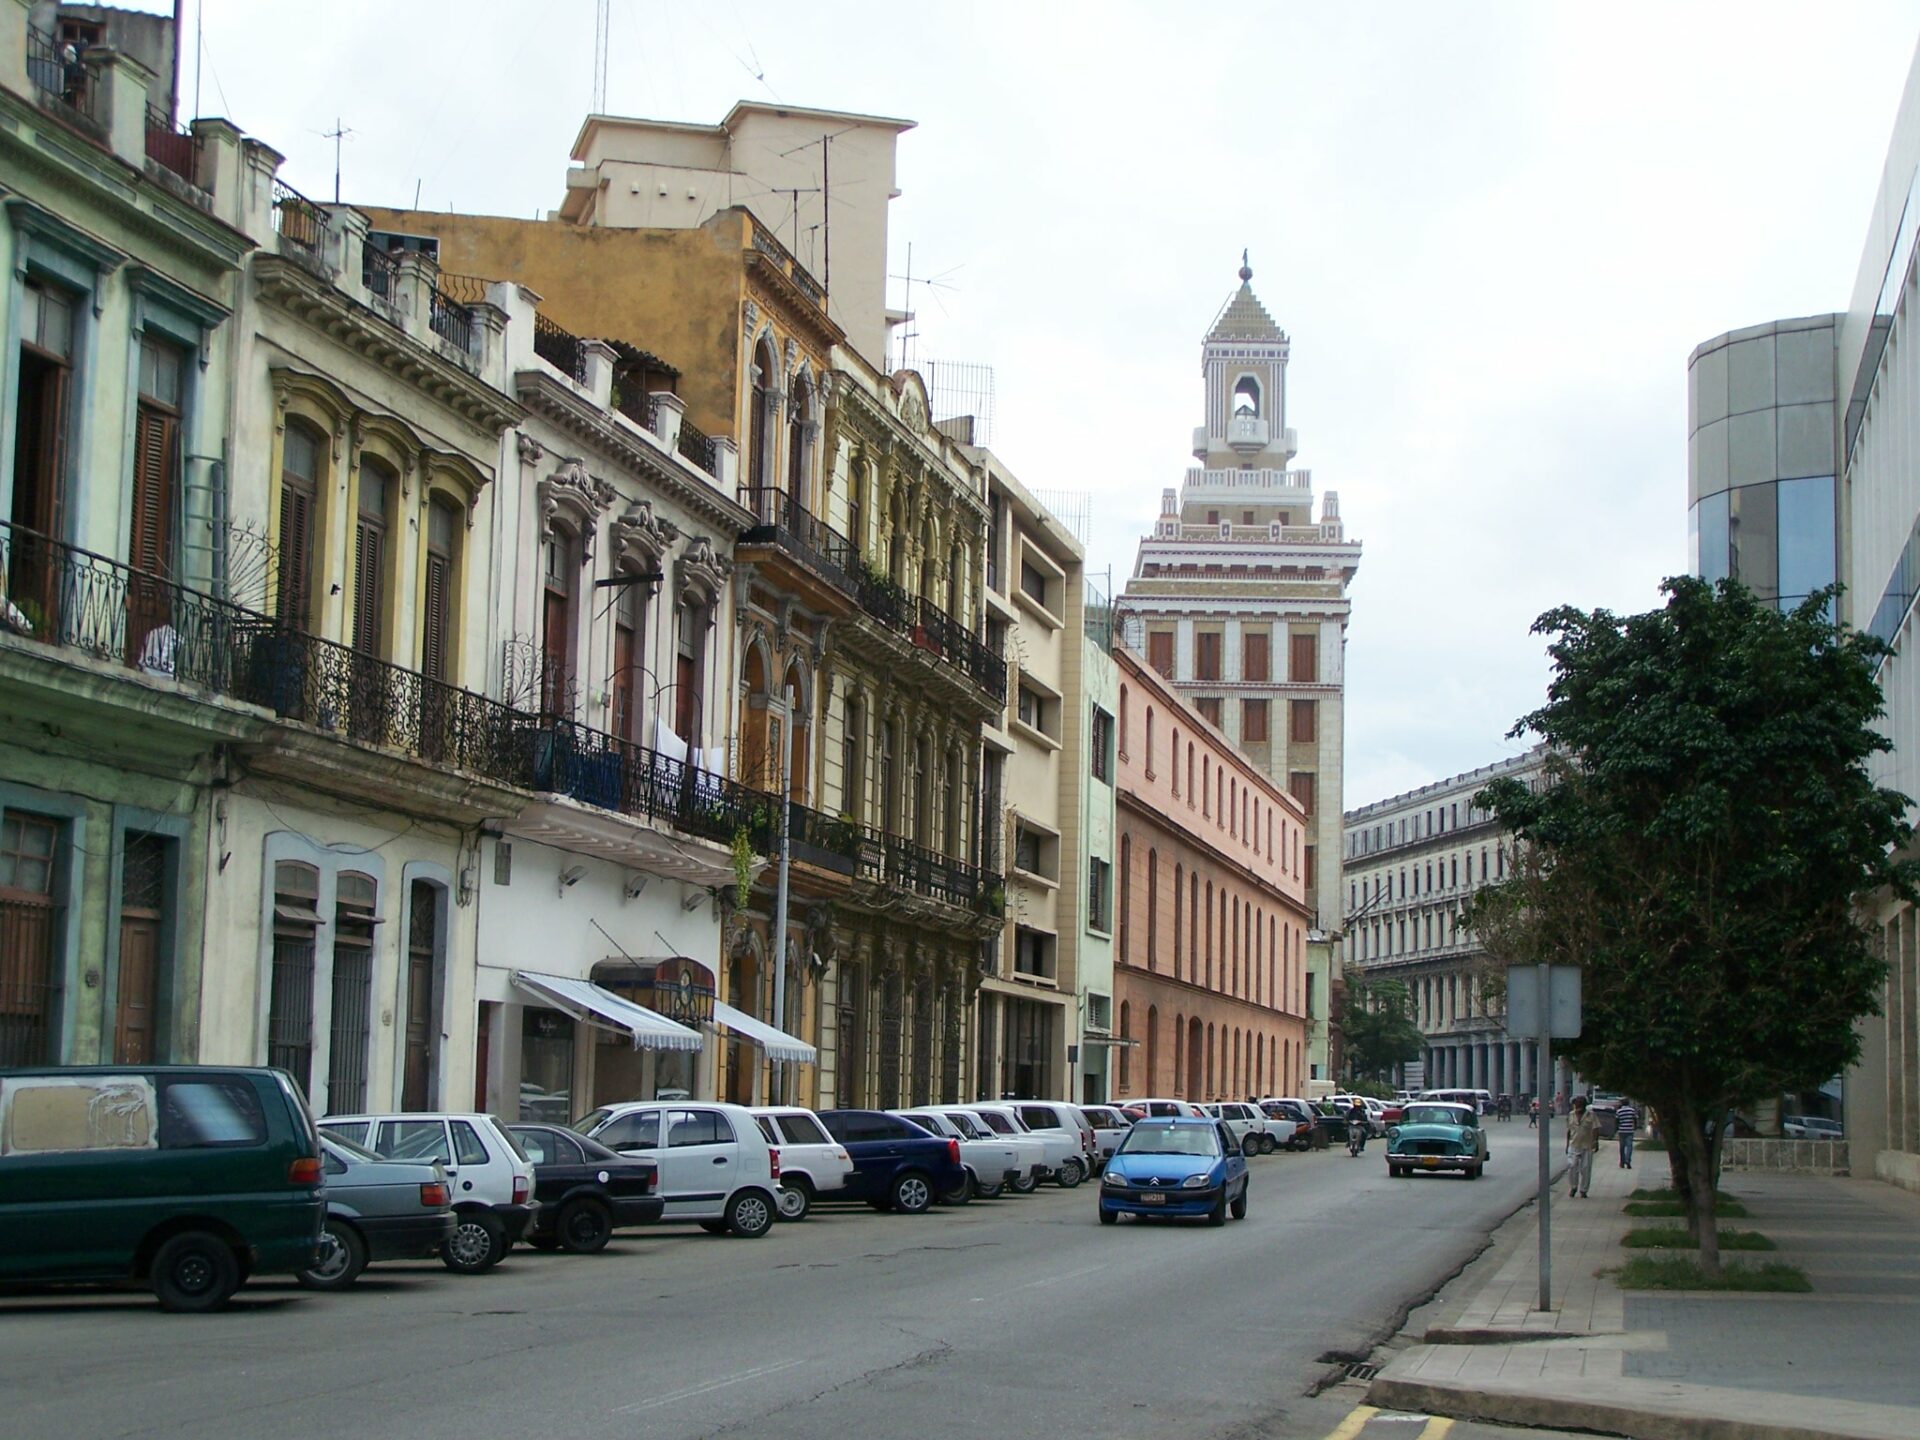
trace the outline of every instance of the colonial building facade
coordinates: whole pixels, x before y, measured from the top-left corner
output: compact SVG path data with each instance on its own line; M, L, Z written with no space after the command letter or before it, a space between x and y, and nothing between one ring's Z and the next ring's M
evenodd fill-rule
M1114 983L1119 1039L1112 1091L1115 1098L1163 1095L1199 1100L1259 1094L1303 1094L1308 1074L1308 912L1305 905L1308 817L1303 806L1217 731L1144 657L1124 649L1117 652L1118 875Z
M1501 988L1487 985L1493 961L1459 917L1478 889L1507 879L1514 842L1472 798L1491 781L1506 778L1534 787L1545 773L1539 749L1346 812L1347 926L1344 957L1351 976L1400 981L1408 987L1414 1020L1427 1040L1422 1058L1395 1078L1412 1087L1485 1089L1495 1094L1537 1094L1533 1043L1506 1034ZM1550 1093L1569 1092L1570 1074L1563 1065Z
M1164 491L1161 516L1140 548L1125 594L1135 644L1209 723L1293 795L1310 818L1305 842L1306 902L1312 914L1315 987L1330 1002L1339 979L1333 939L1343 928L1339 900L1345 630L1351 605L1346 592L1359 565L1361 546L1345 537L1336 493L1325 494L1316 520L1311 471L1290 467L1299 445L1288 420L1286 384L1291 342L1257 299L1245 264L1240 281L1202 342L1206 421L1193 432L1194 466L1179 489ZM1316 1079L1330 1073L1332 1033L1320 1017L1309 1064Z

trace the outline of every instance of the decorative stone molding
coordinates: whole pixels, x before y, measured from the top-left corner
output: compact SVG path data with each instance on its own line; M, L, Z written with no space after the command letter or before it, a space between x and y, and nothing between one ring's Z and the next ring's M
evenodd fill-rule
M682 590L692 595L698 603L710 607L716 604L733 567L728 559L716 553L711 538L702 535L693 537L677 564L677 575Z
M554 536L556 521L563 518L570 522L583 540L590 540L596 521L613 497L613 490L604 482L591 479L579 457L568 457L560 462L559 468L538 483L537 491L543 539ZM582 544L580 562L585 563L591 545Z
M609 529L615 568L654 574L663 573L666 554L681 532L670 520L655 517L651 500L641 499L630 504L626 512L613 520ZM658 583L649 581L646 592L650 596L656 592Z
M759 325L759 309L756 301L750 298L744 302L743 313L743 333L751 341Z
M537 439L523 431L516 432L518 454L522 463L528 465L537 464L546 454L545 448Z

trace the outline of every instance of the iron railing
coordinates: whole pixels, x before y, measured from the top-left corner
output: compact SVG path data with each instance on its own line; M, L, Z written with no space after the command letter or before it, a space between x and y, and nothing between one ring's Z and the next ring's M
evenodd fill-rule
M656 396L646 388L644 376L630 373L614 377L613 401L615 410L656 435L659 434Z
M328 226L327 213L318 205L282 181L276 179L273 184L272 214L274 228L281 238L283 250L290 245L297 252L316 260L321 259Z
M680 428L677 447L680 454L708 474L717 477L717 448L714 440L683 417Z
M585 804L653 822L668 823L685 832L728 845L743 830L755 851L765 853L773 847L774 798L649 748L567 720L548 720L535 733L530 787L541 792L565 794Z
M741 535L739 544L771 543L796 557L851 598L857 592L857 555L851 540L816 517L788 493L772 487L743 487L739 493L741 501L760 521Z
M907 633L914 624L915 598L900 584L884 574L868 569L862 569L857 577L856 598L867 614L896 630Z
M470 354L472 349L472 313L468 306L450 297L437 283L430 292L430 327L433 332L463 352Z
M864 612L962 672L978 689L1001 704L1006 698L1007 671L1005 661L971 631L930 600L916 598L900 584L884 574L856 567L855 595Z
M81 58L78 46L60 43L51 33L29 23L26 29L26 67L29 78L42 103L53 106L94 126L102 126L105 122L99 86Z
M364 245L362 251L362 280L368 291L378 299L390 305L398 305L399 257L374 245Z
M534 321L534 349L536 354L581 385L586 385L586 354L584 341L536 311Z
M846 817L832 817L798 802L788 803L789 840L800 852L797 858L819 861L824 856L829 868L840 869L859 878L966 909L989 910L999 903L1001 876L985 868L941 854L924 845L901 836L891 835ZM777 835L769 836L769 844L777 844Z
M190 184L198 184L198 169L199 139L190 131L177 127L168 112L150 103L145 106L145 154L151 159Z

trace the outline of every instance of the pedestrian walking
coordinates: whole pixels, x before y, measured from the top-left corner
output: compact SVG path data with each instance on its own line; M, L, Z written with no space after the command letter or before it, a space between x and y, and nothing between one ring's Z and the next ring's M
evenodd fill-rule
M1629 1099L1623 1099L1617 1108L1616 1115L1620 1168L1631 1170L1633 1153L1639 1117L1638 1112Z
M1572 1101L1566 1141L1569 1169L1570 1198L1584 1198L1589 1194L1593 1157L1598 1148L1599 1128L1597 1120L1590 1114L1585 1097L1575 1096Z
M1540 1108L1538 1098L1534 1097L1529 1101L1528 1114L1529 1128L1537 1128Z

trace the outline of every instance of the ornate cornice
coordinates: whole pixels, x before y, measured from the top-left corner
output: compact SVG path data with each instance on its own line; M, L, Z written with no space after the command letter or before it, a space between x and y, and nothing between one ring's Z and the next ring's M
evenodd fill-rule
M519 371L514 378L517 396L529 411L567 431L672 500L724 532L729 542L756 522L750 511L722 495L709 480L693 478L698 472L682 457L666 450L652 431L637 431L545 371Z
M743 253L749 286L757 290L761 301L769 302L785 325L803 332L823 354L847 339L844 330L828 316L823 308L804 294L775 260L756 250L749 249Z
M883 475L899 475L910 471L938 474L944 481L942 488L953 502L978 520L985 521L986 503L973 487L970 471L964 478L926 436L940 433L929 429L925 435L916 434L908 422L892 413L885 404L847 371L835 369L830 394L830 412L841 412L837 427L870 442L886 457L879 466Z
M262 298L434 400L478 430L494 437L524 418L524 409L492 386L399 330L388 320L301 267L279 256L260 254L252 264L257 292Z

